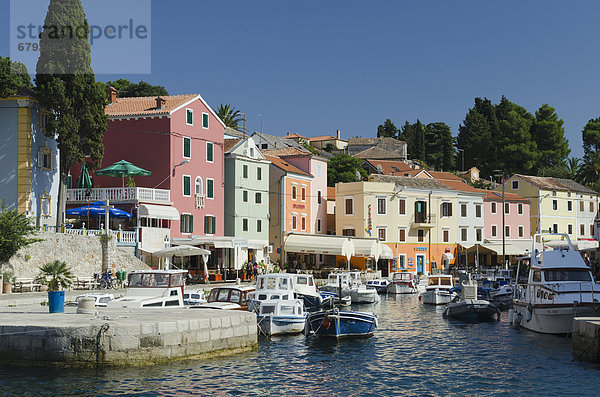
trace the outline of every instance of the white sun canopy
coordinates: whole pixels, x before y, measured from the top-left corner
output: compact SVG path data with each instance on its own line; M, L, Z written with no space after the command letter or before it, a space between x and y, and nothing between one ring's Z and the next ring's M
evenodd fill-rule
M382 244L376 239L372 239L352 238L352 242L355 248L354 257L367 257L372 258L376 261L378 261L382 253Z
M381 259L394 259L394 255L392 250L389 246L385 244L381 244L382 250Z
M354 246L348 237L336 237L324 235L312 235L290 234L285 239L284 246L285 252L309 253L344 256L349 260L354 254Z
M170 220L179 220L179 213L177 209L173 207L147 204L140 204L139 209L139 216L142 217L161 219Z

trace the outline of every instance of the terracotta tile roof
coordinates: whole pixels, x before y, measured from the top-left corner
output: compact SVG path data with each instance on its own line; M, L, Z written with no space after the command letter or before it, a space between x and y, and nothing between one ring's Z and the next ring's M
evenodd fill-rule
M116 102L110 104L105 107L105 112L109 117L122 116L149 115L169 114L172 111L186 103L191 101L200 95L194 94L188 94L186 95L180 95L166 96L160 97L166 101L165 105L161 109L157 109L156 104L156 96L148 97L117 98Z
M364 161L370 165L374 170L379 170L379 165L381 169L380 173L387 175L394 175L405 176L406 172L414 171L412 168L402 161L383 160L373 159L365 159Z
M335 187L327 187L327 200L335 200Z
M283 137L284 138L296 138L309 139L299 134L295 133L291 134L290 134Z
M265 154L264 151L262 152L264 153L267 160L271 161L272 164L286 172L290 172L293 173L307 176L311 176L311 175L301 170L293 165L278 157Z
M235 147L242 139L225 139L224 142L224 153L227 153Z
M425 189L432 189L453 190L448 186L434 179L426 178L420 178L406 177L386 175L372 174L369 177L369 181L380 182L391 182L397 185L416 188Z
M462 181L465 179L462 177L449 172L435 171L428 171L429 174L434 178L440 180L455 180Z
M368 159L399 159L403 157L398 153L388 150L375 146L362 151L353 155L353 157L357 158Z
M494 191L483 189L479 189L472 186L462 180L456 180L440 179L435 178L442 183L450 187L455 190L460 191L471 192L485 194L485 200L492 201L502 201L502 196L501 192ZM505 192L505 201L517 201L528 202L530 201L516 194Z
M350 146L357 145L377 145L381 143L396 145L404 144L404 141L400 141L394 138L390 137L383 137L381 138L348 138L348 142Z
M559 190L564 191L569 190L589 194L598 194L598 193L572 180L559 178L549 177L530 176L528 175L516 174L514 175L532 184L541 188L552 190Z
M248 135L235 129L230 127L226 127L224 133L226 135L238 137L242 138L244 137Z
M267 154L271 156L285 157L298 156L312 156L312 153L305 149L289 147L288 148L276 149L263 149L261 150L263 154Z
M487 193L486 194L485 200L490 201L501 201L502 199L502 195L501 191L495 191L485 190L483 191ZM528 203L531 201L519 195L513 193L505 192L505 201L519 201Z

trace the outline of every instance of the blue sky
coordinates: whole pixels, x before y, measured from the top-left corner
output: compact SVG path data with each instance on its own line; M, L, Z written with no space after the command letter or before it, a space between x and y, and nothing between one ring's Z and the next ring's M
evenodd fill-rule
M405 121L446 122L455 134L475 96L488 97L496 104L503 95L534 113L544 102L553 106L564 121L573 156L582 156L581 130L589 119L599 117L600 63L597 17L600 13L600 3L591 1L568 2L564 1L374 1L223 1L175 0L152 2L152 75L98 75L99 80L108 80L123 77L135 81L143 80L165 86L171 94L200 93L214 108L221 103L229 103L246 113L247 127L252 131L261 129L260 113L264 115L264 131L278 135L293 131L308 136L331 134L341 128L343 138L355 136L375 136L377 125L390 117L399 127ZM7 32L0 37L0 55L9 56L9 36ZM8 27L8 0L1 0L0 23Z

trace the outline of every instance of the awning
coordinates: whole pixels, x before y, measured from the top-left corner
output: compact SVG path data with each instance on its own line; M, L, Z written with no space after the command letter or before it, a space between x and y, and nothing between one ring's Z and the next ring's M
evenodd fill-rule
M504 248L505 255L510 256L518 256L525 255L531 248L531 240L524 240L522 241L509 241L505 243ZM503 255L503 246L501 242L499 243L494 243L476 244L466 249L466 253L476 253L477 251L481 254L492 253L499 255Z
M452 253L448 252L447 252L443 254L443 260L448 260L450 262L454 260L454 257Z
M284 246L285 252L312 253L330 255L338 255L346 257L348 261L354 254L354 246L348 237L336 237L325 235L310 235L290 234L285 239Z
M265 240L248 240L247 248L257 250L261 250L263 249L269 245L269 242Z
M382 248L381 259L387 259L385 260L394 259L394 255L392 250L388 245L384 244L381 245Z
M383 245L376 239L351 238L351 240L354 245L354 254L351 256L358 257L365 257L374 258L375 261L377 261L381 255L382 250L381 246Z
M140 204L138 212L140 217L154 218L158 219L173 220L179 220L180 215L177 209L173 207L147 204Z
M581 239L583 240L578 240L573 243L575 249L579 251L594 250L598 249L599 245L599 242L595 240L587 239Z

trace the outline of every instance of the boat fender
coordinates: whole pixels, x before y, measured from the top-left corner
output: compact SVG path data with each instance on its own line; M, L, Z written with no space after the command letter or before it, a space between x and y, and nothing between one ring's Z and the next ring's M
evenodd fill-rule
M533 309L532 305L529 305L527 308L525 315L525 319L527 322L531 321Z
M515 313L513 308L510 308L508 314L508 318L509 324L513 325L514 317Z
M326 315L323 319L322 326L327 330L329 329L331 324L327 316Z

